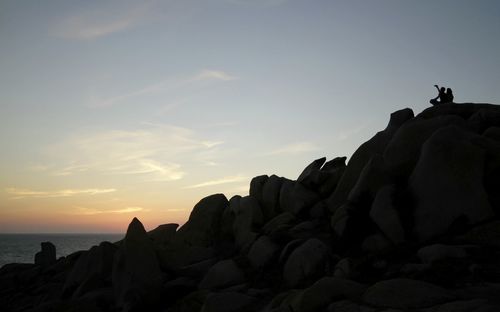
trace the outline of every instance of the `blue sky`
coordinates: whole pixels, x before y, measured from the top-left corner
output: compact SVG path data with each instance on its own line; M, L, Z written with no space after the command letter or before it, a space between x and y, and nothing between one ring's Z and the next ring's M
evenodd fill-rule
M3 148L0 157L0 232L123 231L129 219L136 215L149 227L168 222L184 222L194 204L205 195L223 191L228 196L247 193L250 179L257 175L274 173L294 179L309 162L320 157L350 156L359 145L385 126L391 112L409 106L417 113L428 106L428 100L435 96L434 84L442 84L454 90L456 102L481 102L500 103L500 3L496 1L363 1L290 0L76 1L8 1L0 0L0 142Z

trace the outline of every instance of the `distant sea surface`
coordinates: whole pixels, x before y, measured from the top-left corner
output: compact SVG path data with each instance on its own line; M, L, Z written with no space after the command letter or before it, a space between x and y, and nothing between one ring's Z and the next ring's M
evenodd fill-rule
M56 247L57 258L68 255L80 250L87 250L94 246L104 241L115 242L121 240L125 234L0 234L0 267L9 263L34 263L34 257L37 252L41 250L41 242L51 241Z

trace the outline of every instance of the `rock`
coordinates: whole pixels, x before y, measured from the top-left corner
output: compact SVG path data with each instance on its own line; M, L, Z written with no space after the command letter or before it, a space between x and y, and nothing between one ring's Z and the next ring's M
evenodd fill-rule
M408 309L415 309L428 307L432 306L453 300L454 298L448 291L438 286L421 281L408 279L399 278L389 280L381 281L368 288L363 297L363 301L376 307L385 308Z
M386 167L385 161L381 155L375 154L369 160L361 172L357 182L356 183L349 194L348 199L349 202L362 204L366 203L371 204L379 189L383 186L391 183L391 177Z
M291 287L296 287L314 279L327 273L329 269L330 261L330 252L328 248L324 243L317 239L311 238L298 247L291 253L286 262L283 269L283 277L286 284Z
M34 259L35 264L44 267L50 266L56 262L56 249L54 245L50 242L42 242L41 245L41 251L35 254L35 261Z
M116 245L108 242L103 242L97 246L94 246L89 250L85 252L79 257L68 276L63 287L63 293L67 298L74 290L78 294L84 294L83 289L77 289L80 285L94 281L98 284L104 285L111 281L111 274L113 266L114 256L118 248Z
M317 222L309 221L304 221L296 225L289 230L290 235L294 238L303 238L305 239L310 238L317 232L318 228L318 224Z
M417 255L420 260L424 263L432 263L452 258L464 258L468 256L467 248L473 248L473 246L455 246L439 244L434 244L432 245L423 247L417 251Z
M376 254L376 255L388 253L394 249L394 245L383 235L380 233L375 233L366 237L363 241L361 247L362 251L367 254Z
M293 300L300 292L299 290L289 290L289 291L281 293L275 296L262 312L293 312L291 307L291 303Z
M241 284L245 282L245 278L242 271L236 264L233 260L229 259L230 260L224 260L217 263L210 269L202 280L198 285L199 289L208 289L210 290L227 288L236 285Z
M296 224L297 219L294 215L289 212L284 212L279 215L275 217L263 226L262 231L263 233L272 237L278 237L283 236L288 234L288 230Z
M163 291L164 301L169 302L174 302L192 292L196 291L198 282L195 279L187 277L178 277L178 278L168 281L163 285Z
M126 235L115 255L112 272L112 281L117 305L125 311L127 311L139 308L153 307L157 305L160 299L160 293L162 282L162 275L155 252L152 241L149 237L140 221L135 217L128 227Z
M320 174L325 172L319 170L326 161L326 157L321 157L323 158L317 159L307 166L299 176L296 181L309 188L313 188L317 186L323 182Z
M466 218L467 223L471 225L487 219L494 215L488 200L487 195L482 185L483 177L484 151L470 143L471 135L454 126L449 126L434 133L423 146L420 158L410 178L409 187L415 199L414 224L414 233L419 241L424 241L445 233L459 217Z
M475 113L480 110L484 109L493 112L499 111L499 107L498 105L478 103L460 103L459 105L451 103L452 104L447 104L430 107L421 112L417 117L421 117L427 119L434 118L438 116L447 115L455 115L460 117L465 120L471 117Z
M180 246L169 246L163 249L156 249L157 254L161 267L165 271L171 271L178 272L192 265L195 265L215 258L216 256L215 249L211 247L189 246L182 245Z
M264 185L269 178L267 175L262 175L253 178L250 183L249 195L253 197L259 201L259 203L262 203L263 195L263 189Z
M206 274L213 266L213 265L217 263L217 259L215 258L211 258L209 259L201 260L201 261L193 263L177 268L176 273L182 276L193 278L200 278L206 275Z
M389 169L394 176L407 178L410 175L418 160L423 145L434 132L441 128L451 125L461 126L465 125L465 120L457 116L441 116L430 119L426 119L419 117L412 119L400 127L385 149L383 156Z
M235 239L235 242L239 249L246 249L251 245L258 236L257 229L261 227L263 223L263 218L262 211L258 202L257 199L251 196L246 196L238 200L231 201L231 208L234 212L235 216L233 226L233 231Z
M269 220L281 212L281 209L279 200L280 196L280 192L284 179L279 177L275 175L271 175L268 179L263 186L262 191L262 207L264 218L265 220Z
M331 219L331 226L334 231L338 237L345 238L348 234L348 225L351 218L348 212L349 210L348 204L347 204L338 208L335 212Z
M191 213L189 219L178 231L175 237L175 241L182 244L197 246L212 246L217 241L220 234L220 224L223 212L229 203L226 197L222 194L215 194L204 198L196 204Z
M328 171L325 172L326 177L320 186L319 185L318 191L322 198L327 198L332 195L332 194L336 189L340 180L341 180L346 168L345 163L344 166Z
M283 266L289 257L295 249L305 242L305 239L295 239L287 243L280 253L279 262L280 265Z
M373 308L367 306L363 306L355 302L348 300L342 300L335 302L331 303L328 307L327 312L372 312L379 311ZM393 311L385 310L383 311L386 312L398 312L393 310L391 310Z
M397 245L403 243L405 240L405 233L396 207L394 202L396 190L394 185L386 185L378 191L372 204L370 211L370 217L377 225L386 237L390 239L392 243Z
M496 141L500 141L500 127L493 126L488 128L482 134L484 137L492 139Z
M294 182L286 179L283 183L280 193L280 206L283 211L287 211L291 213L296 216L298 216L304 213L309 209L316 203L319 202L320 198L316 193L306 188L299 183Z
M310 312L321 311L332 302L341 299L350 299L355 301L360 299L366 288L365 286L353 281L331 277L324 277L319 280L309 287L305 289L292 300L291 305L293 311L300 312Z
M335 278L350 279L352 278L354 274L353 269L353 265L351 259L347 258L342 258L344 259L339 260L335 266L333 275Z
M280 249L279 245L275 243L267 236L261 236L255 242L250 249L248 254L248 258L252 267L257 268L262 268L267 266L273 262L279 255Z
M175 236L177 228L180 225L173 223L170 224L166 224L160 225L156 228L155 229L148 232L149 237L156 243L162 245L168 244L168 243L172 242Z
M462 243L475 245L479 245L483 246L500 248L500 220L495 220L490 222L476 226L472 228L460 236L456 237L456 240Z
M496 307L492 306L487 300L483 299L475 299L473 300L465 300L455 301L447 303L431 308L427 312L487 312L492 311L490 312L498 311L498 306Z
M328 199L328 204L329 210L333 213L341 206L345 203L349 194L356 183L361 172L369 160L376 154L382 155L387 145L398 128L409 119L413 117L413 113L410 108L391 113L391 118L389 123L385 130L379 132L369 140L361 145L353 154L348 163L347 167L334 192Z
M333 172L339 169L345 168L346 166L345 162L347 158L348 157L337 157L325 163L321 169L319 170L326 172Z
M494 126L500 126L500 111L494 111L490 109L486 109L482 108L484 109L480 109L467 119L467 123L470 129L473 129L477 133L481 134L488 128Z
M221 293L213 293L207 296L206 300L200 312L249 312L255 311L253 307L257 300L250 296L236 292L225 292Z

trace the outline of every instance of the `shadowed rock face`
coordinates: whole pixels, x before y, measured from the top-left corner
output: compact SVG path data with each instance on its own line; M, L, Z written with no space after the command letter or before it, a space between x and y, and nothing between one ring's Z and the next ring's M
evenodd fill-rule
M123 240L115 244L107 242L64 258L55 259L55 246L44 242L34 264L9 264L0 269L0 311L215 311L386 311L393 310L423 312L446 311L500 311L500 106L468 103L434 106L415 116L409 108L392 113L388 126L358 148L346 165L346 157L320 158L309 163L296 180L266 174L251 179L249 196L235 196L229 200L222 194L211 195L201 200L193 209L188 221L177 231L177 224L165 224L147 233L138 219L133 219Z

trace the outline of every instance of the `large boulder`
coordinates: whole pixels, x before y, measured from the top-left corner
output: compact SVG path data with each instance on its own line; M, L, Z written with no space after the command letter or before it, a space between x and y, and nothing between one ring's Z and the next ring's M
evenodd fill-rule
M257 301L256 299L250 296L236 292L225 292L221 293L213 293L208 295L200 312L251 312L256 310L254 306Z
M78 288L79 286L87 284L91 282L105 286L111 282L111 274L113 266L114 256L118 248L116 245L109 242L103 242L97 246L94 246L89 250L83 253L78 259L74 265L65 282L63 289L63 294L68 297L74 290L76 295L77 296L82 295L86 292L82 287Z
M267 175L262 175L253 178L250 183L249 194L251 196L257 199L260 203L262 202L263 190L264 185L269 178Z
M35 254L35 261L34 259L35 264L44 267L50 266L56 262L56 247L50 242L42 242L41 245L41 251Z
M163 276L158 262L152 241L147 234L141 222L135 217L129 226L125 237L115 255L112 271L112 281L117 305L125 311L143 308L145 309L154 307L159 303Z
M440 116L430 119L426 119L419 117L412 119L400 127L387 146L383 155L389 170L396 176L405 178L410 175L418 160L422 146L427 139L435 132L439 129L450 125L465 126L465 120L458 116Z
M397 245L405 241L405 233L399 214L395 205L395 194L396 190L394 185L386 185L379 190L372 204L370 211L370 217L384 234L393 243Z
M282 239L280 238L287 239L289 236L289 229L293 227L297 223L297 219L294 215L289 212L283 212L272 219L265 224L262 228L262 233L276 239Z
M218 289L222 289L241 284L245 282L245 277L242 271L232 259L221 261L212 266L205 276L199 284L199 289L208 289L213 290Z
M448 291L438 286L426 282L415 280L400 278L381 281L368 288L363 297L363 301L376 307L383 308L406 309L413 309L424 308L441 304L455 299Z
M261 208L257 199L251 196L246 196L244 197L232 199L230 205L231 209L234 213L233 231L235 239L235 242L239 249L245 249L249 247L258 236L257 229L261 227L263 223L263 216Z
M409 181L409 188L413 195L415 201L414 222L414 233L418 241L424 241L445 233L456 221L471 225L490 218L493 214L488 198L483 186L484 156L484 151L470 142L473 135L465 132L455 126L448 126L434 133L423 146L421 155Z
M331 303L331 302L343 299L359 300L366 288L365 286L356 282L345 279L341 279L332 277L323 277L312 285L293 298L291 305L293 311L300 312L310 312L321 311Z
M321 169L321 173L325 174L326 178L319 187L318 191L321 196L325 198L329 197L335 190L337 186L345 171L346 167L345 160L346 162L346 157L337 157L325 163Z
M182 244L198 246L211 246L216 243L220 235L220 225L223 212L229 203L226 197L222 194L215 194L204 198L197 203L193 209L188 220L178 231L175 237L175 241Z
M252 267L257 268L262 268L270 264L278 257L280 250L280 246L274 242L267 236L260 236L255 242L250 249L248 255L248 259Z
M171 224L163 224L148 232L149 237L156 243L162 245L168 244L173 241L176 233L176 231L179 225L174 223L169 223Z
M280 193L280 206L283 211L288 211L294 215L298 216L308 211L315 204L321 199L317 193L308 189L301 184L290 180L285 180L282 185Z
M348 198L349 202L353 203L357 203L362 205L371 203L375 197L380 188L385 185L391 183L392 179L388 171L382 155L374 154L366 164L361 172L357 181L350 192Z
M261 204L263 213L265 220L269 220L275 216L281 211L279 199L280 199L280 192L283 182L285 179L281 177L275 175L271 175L266 181L262 189L262 199Z
M302 184L308 188L313 189L317 187L326 180L327 174L320 170L326 160L326 157L324 157L315 160L304 169L297 179L297 182Z
M330 269L330 263L331 257L329 248L324 243L317 239L313 238L308 240L298 247L291 253L286 262L283 269L283 277L286 284L291 287L296 287L314 280L314 279L327 274Z
M356 183L361 172L369 160L376 154L382 155L386 147L399 127L413 117L413 111L408 108L392 113L388 126L384 130L379 132L369 140L361 145L353 154L348 163L347 167L334 192L328 199L328 207L332 213L345 203L349 194Z

